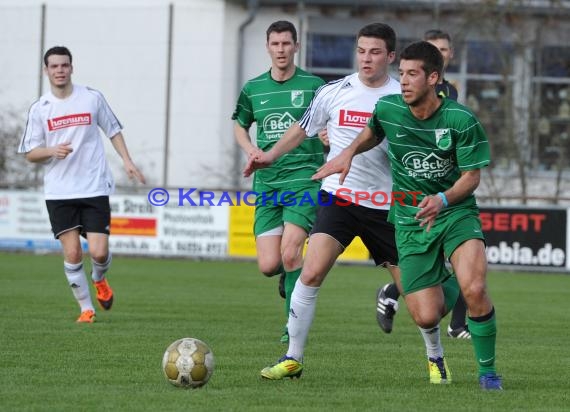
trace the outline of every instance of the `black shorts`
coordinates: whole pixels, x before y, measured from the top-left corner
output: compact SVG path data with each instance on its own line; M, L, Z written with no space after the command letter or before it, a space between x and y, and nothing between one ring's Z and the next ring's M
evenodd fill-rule
M369 251L376 264L381 265L398 265L398 255L395 240L395 228L387 219L389 210L367 208L363 206L353 204L345 205L346 201L324 191L320 191L321 201L317 210L317 218L311 233L324 233L334 238L345 248L349 246L355 236L359 236Z
M109 196L97 196L99 197L72 199L50 200L46 200L46 204L53 232L56 239L63 233L75 229L79 229L81 234L85 237L87 233L103 233L108 235L110 231L111 213L109 200Z

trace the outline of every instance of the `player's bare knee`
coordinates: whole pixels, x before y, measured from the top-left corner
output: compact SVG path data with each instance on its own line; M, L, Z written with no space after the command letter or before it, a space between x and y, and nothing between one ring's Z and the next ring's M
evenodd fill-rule
M293 271L301 267L302 265L302 260L298 259L284 259L283 262L283 267L284 267L286 271Z
M100 264L103 264L107 262L109 257L108 253L104 251L90 251L90 256L92 260Z
M320 274L310 271L311 270L307 271L304 267L300 277L301 282L306 286L315 287L319 287L322 283L324 276Z
M441 319L439 316L435 318L433 318L427 319L423 322L418 325L424 329L428 329L436 327L439 323Z
M82 252L80 248L71 248L73 249L68 249L64 251L64 260L69 263L74 264L80 263L82 261L83 255L82 257Z
M108 254L105 250L89 249L89 254L92 260L98 263L103 264L108 260Z
M282 269L281 262L268 262L265 261L261 262L262 261L258 262L258 267L261 273L266 277L272 277L277 275L281 273Z
M440 321L441 317L440 313L419 308L410 308L410 313L416 324L419 327L426 329L435 327Z
M302 266L302 260L300 257L284 256L283 257L283 266L286 270L291 271L295 270L300 267Z
M288 270L294 270L302 265L302 261L301 248L295 245L290 245L292 246L287 246L282 248L281 253L281 257L284 267Z
M463 296L466 302L479 302L485 298L486 294L486 286L485 282L472 282L462 289Z

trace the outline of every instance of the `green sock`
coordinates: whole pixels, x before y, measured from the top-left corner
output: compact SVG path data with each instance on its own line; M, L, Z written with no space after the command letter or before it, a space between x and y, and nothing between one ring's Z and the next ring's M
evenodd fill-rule
M446 309L446 313L448 313L452 310L456 303L459 295L460 288L455 274L452 274L449 278L442 283L442 285L444 296Z
M476 358L479 368L479 377L487 373L495 373L496 337L497 329L495 313L493 308L489 315L473 319L474 318L468 317L467 322L470 332Z
M301 268L291 271L286 271L285 283L284 283L286 295L285 304L285 313L288 320L290 307L291 300L291 296L294 289L295 284L301 273Z

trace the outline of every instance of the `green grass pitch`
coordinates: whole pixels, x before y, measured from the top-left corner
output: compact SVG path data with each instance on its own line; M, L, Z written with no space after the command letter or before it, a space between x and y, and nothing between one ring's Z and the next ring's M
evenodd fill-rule
M556 411L570 410L570 275L490 272L488 285L498 313L498 369L504 380L504 392L485 393L479 389L471 343L442 337L453 379L452 386L429 385L423 341L403 306L397 316L393 333L387 336L378 328L375 318L375 289L388 280L388 272L370 267L339 265L332 270L320 291L316 315L305 352L305 370L300 380L263 381L258 374L261 368L275 362L287 348L278 342L285 319L283 300L277 295L277 278L265 279L252 262L223 262L115 257L109 279L115 291L115 304L110 312L98 311L95 325L75 324L79 312L63 274L61 257L0 253L0 410L5 411L368 411ZM171 342L186 335L204 340L215 353L216 369L208 385L198 390L177 389L166 382L161 371L162 353Z

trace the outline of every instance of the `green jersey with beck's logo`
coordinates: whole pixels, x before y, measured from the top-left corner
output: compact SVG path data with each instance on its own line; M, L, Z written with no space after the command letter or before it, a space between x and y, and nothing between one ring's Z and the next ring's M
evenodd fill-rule
M391 220L401 230L422 229L414 217L418 210L417 205L423 197L447 190L459 179L461 172L486 167L490 161L490 152L486 134L475 115L466 107L450 99L442 99L441 105L428 119L420 120L413 115L401 95L391 95L382 98L378 101L368 125L379 138L387 137L389 144L389 156L392 167L394 207L392 211ZM461 209L478 213L475 196L471 195L461 201L442 210L436 220L445 219L448 214ZM404 199L401 204L398 199Z
M297 67L295 73L290 79L283 82L279 82L272 79L270 71L248 81L244 86L240 94L232 119L248 130L255 121L257 128L257 147L267 152L283 135L290 126L302 117L310 103L317 89L324 84L323 80ZM288 153L282 156L269 167L256 171L254 181L254 190L283 189L301 188L320 184L311 180L311 177L323 163L324 157L322 144L317 135L306 138L300 146Z

